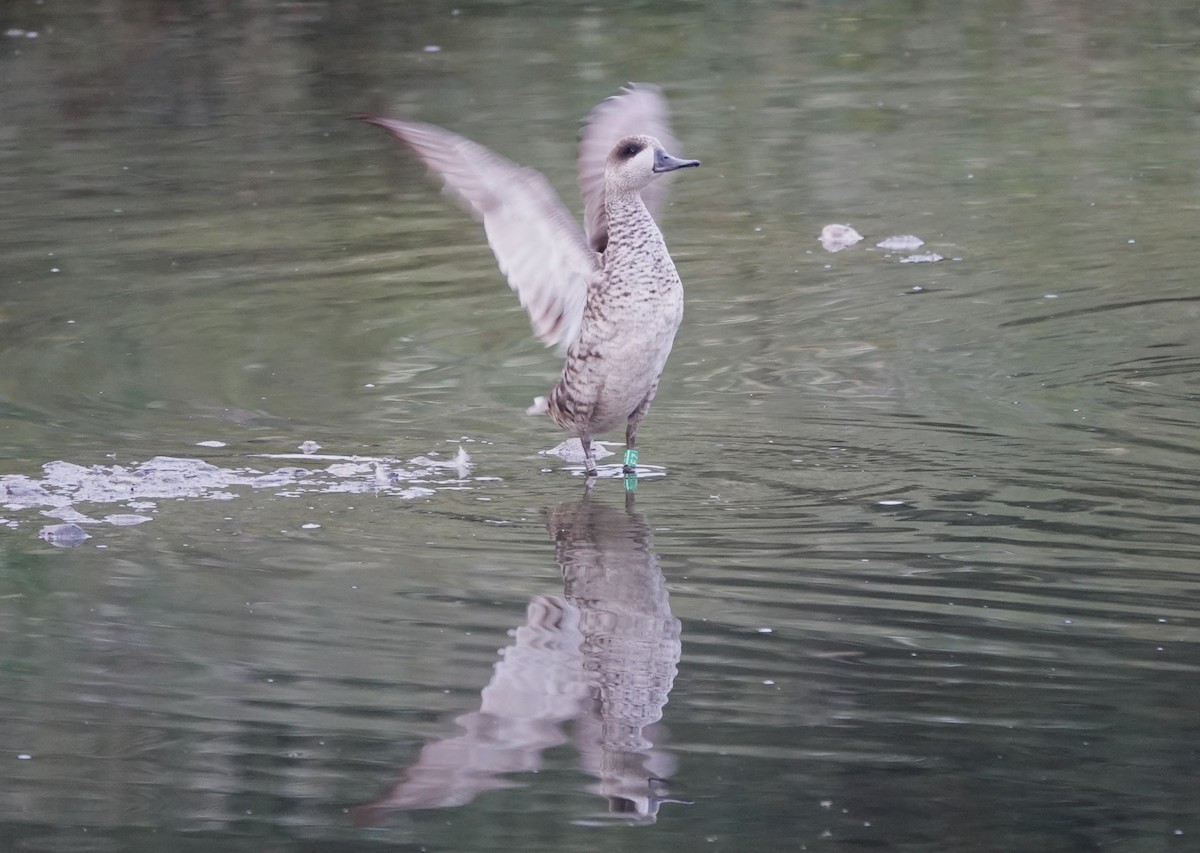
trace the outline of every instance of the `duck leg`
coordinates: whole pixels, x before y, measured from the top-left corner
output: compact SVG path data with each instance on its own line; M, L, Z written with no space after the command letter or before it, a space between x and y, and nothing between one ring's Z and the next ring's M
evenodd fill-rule
M622 470L626 474L632 474L636 473L636 469L638 452L635 448L636 444L636 434L640 419L631 416L628 422L626 432L626 448Z
M636 438L638 427L646 415L655 396L658 385L657 379L645 398L629 416L626 431L626 449L624 462L622 470L626 474L636 473L638 453L636 449Z
M584 456L585 475L589 478L594 478L597 474L597 467L594 454L594 447L591 435L584 433L579 436Z

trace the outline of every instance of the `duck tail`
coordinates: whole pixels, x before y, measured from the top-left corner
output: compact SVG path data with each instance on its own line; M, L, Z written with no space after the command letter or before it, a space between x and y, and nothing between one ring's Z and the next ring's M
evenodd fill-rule
M544 396L537 396L534 400L532 405L526 409L526 414L530 415L549 414L548 398Z

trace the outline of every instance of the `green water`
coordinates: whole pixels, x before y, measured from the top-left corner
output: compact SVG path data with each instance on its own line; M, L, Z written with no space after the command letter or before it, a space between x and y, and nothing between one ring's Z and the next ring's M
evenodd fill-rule
M1200 657L1200 296L1196 276L1200 17L1193 3L740 3L16 2L0 7L0 201L0 471L63 500L0 511L0 848L18 850L819 850L974 851L1193 850L1200 830L1196 735ZM638 447L654 472L628 503L620 481L601 480L589 497L569 465L540 454L563 436L522 411L557 378L558 360L534 340L475 223L447 202L416 159L346 115L363 110L439 123L545 172L573 210L577 121L628 79L663 85L684 155L705 163L675 182L662 227L688 292L686 318ZM50 482L67 462L108 481L139 482L155 456L203 461L214 468L174 496L115 499ZM907 264L874 244L909 233L945 260ZM816 241L824 225L849 222L867 239L833 255ZM463 447L472 467L387 480L419 457L447 462ZM73 512L90 538L65 548L38 537ZM352 473L297 452L307 440L339 460L368 460ZM254 484L233 481L298 466L302 473Z

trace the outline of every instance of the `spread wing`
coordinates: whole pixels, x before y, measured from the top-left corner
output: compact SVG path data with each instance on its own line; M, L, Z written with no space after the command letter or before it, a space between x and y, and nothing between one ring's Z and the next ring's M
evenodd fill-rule
M618 94L607 99L594 108L584 123L581 133L578 160L578 181L584 204L584 217L588 243L594 251L603 252L607 244L607 222L604 205L604 173L607 157L616 144L626 136L644 134L656 137L669 152L678 156L678 144L671 132L667 102L660 89L652 85L631 83ZM665 203L667 192L666 182L660 179L642 191L642 198L652 216L656 217Z
M589 249L584 234L542 174L532 169L523 168L487 148L437 126L422 123L392 120L364 114L355 117L383 128L410 147L445 183L445 190L483 223L489 244L504 275L529 314L535 334L548 345L557 345L563 352L578 334L590 276L599 266L598 256Z

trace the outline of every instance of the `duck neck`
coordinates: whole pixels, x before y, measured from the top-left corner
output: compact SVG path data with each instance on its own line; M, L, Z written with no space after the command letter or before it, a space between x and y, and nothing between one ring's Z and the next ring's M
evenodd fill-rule
M649 248L663 245L661 233L638 192L634 191L615 191L607 190L605 200L608 234L608 244L606 255L618 255L628 252L644 252Z

